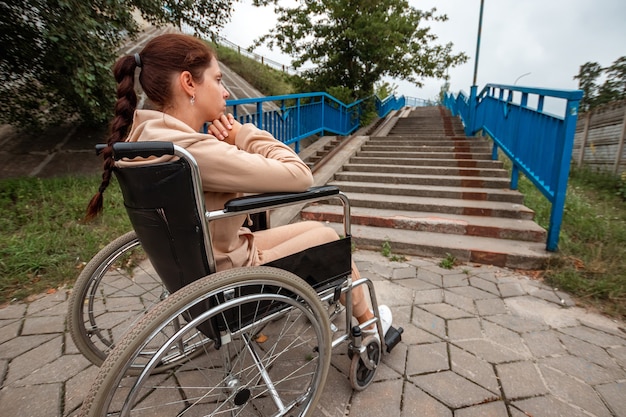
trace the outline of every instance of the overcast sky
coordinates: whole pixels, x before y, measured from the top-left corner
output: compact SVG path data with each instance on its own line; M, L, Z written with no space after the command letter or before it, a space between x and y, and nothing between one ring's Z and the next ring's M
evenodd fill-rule
M577 89L577 81L573 79L582 64L589 62L597 62L603 66L608 66L619 57L626 55L626 0L485 0L477 79L479 90L487 83L513 84L517 80L517 85L565 89ZM442 23L430 23L432 30L442 43L453 42L455 52L464 51L470 58L467 64L449 70L451 91L456 92L460 90L468 92L473 79L480 5L480 0L408 0L412 6L422 10L427 10L436 7L438 12L448 15L449 21ZM259 9L250 6L250 0L243 0L234 4L235 11L231 21L222 32L222 36L243 47L248 47L255 38L269 31L276 21L272 6ZM401 81L393 81L399 86L398 93L413 97L429 99L436 98L443 80L425 79L422 89ZM256 52L276 61L289 65L290 60L278 51L271 51L266 48L258 48Z

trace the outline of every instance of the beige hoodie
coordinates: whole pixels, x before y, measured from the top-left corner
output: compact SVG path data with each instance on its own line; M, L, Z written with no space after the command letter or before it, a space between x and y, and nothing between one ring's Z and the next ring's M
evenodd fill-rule
M223 208L226 201L239 197L246 193L283 192L294 192L303 191L313 185L313 178L309 168L292 149L277 140L268 132L261 130L250 124L243 125L236 138L235 146L220 141L212 135L195 132L191 127L177 119L161 112L150 110L136 110L134 117L134 122L128 137L127 142L146 141L168 141L184 148L194 156L200 169L207 210L218 210ZM259 264L253 236L249 229L241 226L246 218L242 215L211 222L210 229L215 257L218 271L235 267ZM150 162L158 162L172 158L168 156ZM142 162L119 162L123 165Z

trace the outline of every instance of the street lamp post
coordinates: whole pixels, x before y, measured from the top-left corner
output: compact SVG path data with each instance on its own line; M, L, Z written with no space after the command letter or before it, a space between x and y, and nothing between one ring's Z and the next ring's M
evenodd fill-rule
M468 123L465 130L467 136L473 135L475 131L475 117L477 101L477 76L479 57L481 37L482 25L483 12L484 6L484 0L481 0L480 4L479 19L477 38L476 53L473 77L473 82L470 88L470 96L469 119Z
M531 74L531 72L526 72L528 73L525 73L517 77L513 84L515 86L520 79Z
M481 0L480 7L478 28L477 37L476 52L474 69L473 78L473 85L476 85L477 81L477 76L479 57L481 38L482 24L484 4L484 0Z

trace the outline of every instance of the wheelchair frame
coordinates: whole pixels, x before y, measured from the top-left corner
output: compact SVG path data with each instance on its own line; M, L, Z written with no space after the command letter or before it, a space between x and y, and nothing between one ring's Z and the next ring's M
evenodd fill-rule
M371 383L382 353L391 350L400 339L398 332L394 341L387 347L381 326L377 326L378 337L363 338L362 329L379 322L378 304L373 283L365 277L354 282L349 271L341 280L342 284L333 284L319 291L313 290L321 304L332 307L333 311L329 312L326 306L326 317L310 317L310 311L280 294L280 289L275 296L266 294L258 297L280 300L279 306L290 304L288 309L299 308L312 320L328 323L329 329L336 331L336 327L328 320L345 311L345 332L337 336L331 336L330 350L345 342L349 342L348 353L354 365L351 369L351 380L353 388L360 390L365 388ZM215 271L215 261L211 244L211 236L208 224L213 221L243 214L254 214L295 204L310 203L333 198L339 199L344 208L344 219L343 223L345 239L350 239L350 206L348 198L335 187L317 187L301 193L286 193L264 194L240 198L227 202L223 210L205 211L203 194L198 165L192 155L184 149L167 142L142 142L140 143L119 143L114 145L114 159L172 155L184 160L189 165L194 190L194 199L197 213L205 213L200 219L207 264L210 271ZM165 353L163 346L158 354L152 353L152 361L129 364L144 354L142 349L148 349L136 336L147 328L153 333L162 324L154 322L153 317L158 315L149 313L138 325L133 327L106 361L87 399L82 412L91 415L98 415L102 397L109 398L112 394L107 392L120 383L117 374L138 375L139 385L156 372L162 372L178 366L195 353L191 350L182 349L182 354L166 367L158 362ZM215 275L220 280L220 275L246 274L246 268L235 268L235 271L212 274L202 279L200 284L186 285L173 294L182 299L181 292L189 300L182 311L177 311L170 319L167 315L168 324L180 329L180 319L187 322L186 329L193 323L199 322L205 313L194 313L193 309L197 307L193 287L201 284L210 289L212 284L205 282ZM374 318L357 326L352 326L352 288L361 285L367 285L374 314ZM289 275L286 286L294 291L295 300L307 300L307 295L299 295L297 285L291 289L289 282L299 280L286 270L282 275ZM314 400L304 407L303 416L314 408L320 393L306 394ZM227 334L213 339L214 347L219 349L222 344L230 342ZM268 324L276 314L283 315L283 309L255 319ZM221 301L212 305L209 310L225 308L221 306L230 302L225 295ZM79 299L70 304L84 303L87 292L77 291ZM261 266L247 270L265 274L269 267ZM248 298L254 299L254 295L239 296L235 294L233 298L242 302ZM304 303L311 306L310 310L319 312L319 307L313 306L316 302L310 299ZM345 307L341 307L338 302L340 294L346 294ZM307 390L320 390L324 381L318 382ZM192 345L204 350L207 342L203 342L198 345ZM200 331L211 338L211 331L206 332L199 327ZM102 388L103 382L109 381L109 388ZM159 313L159 303L154 309L154 313ZM165 313L160 313L159 320L163 320ZM107 353L95 355L100 358ZM74 315L72 320L81 320ZM318 337L322 330L317 329ZM322 373L325 379L326 368ZM110 383L112 377L116 382ZM193 308L188 307L195 302ZM90 282L90 276L85 281ZM233 277L221 280L227 281Z

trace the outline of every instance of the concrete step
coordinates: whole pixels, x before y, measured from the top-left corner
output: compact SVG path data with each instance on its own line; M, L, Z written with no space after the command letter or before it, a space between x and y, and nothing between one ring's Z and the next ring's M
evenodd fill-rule
M510 188L510 182L508 178L480 177L451 176L425 175L406 174L401 176L392 174L373 172L359 172L341 171L334 174L334 180L339 181L346 181L369 182L383 184L401 184L424 185L433 185L455 187L489 188L504 189Z
M350 200L351 206L394 210L441 213L489 217L497 217L513 219L532 220L535 212L520 204L506 202L473 200L464 200L445 198L420 197L401 195L387 195L347 192L346 194Z
M496 189L460 187L448 187L436 185L387 184L383 184L351 181L350 182L338 181L333 181L328 184L338 186L343 192L363 193L387 195L400 195L420 197L439 198L445 198L465 200L492 201L506 202L516 204L523 204L523 200L524 196L519 192L515 190L505 189Z
M410 145L412 146L424 144L429 144L433 142L438 142L452 144L460 144L467 143L472 145L477 144L486 145L490 147L493 145L488 140L480 138L468 138L461 136L429 135L412 135L408 136L382 136L384 137L376 136L371 136L367 144L376 144L381 143L399 145Z
M460 260L515 268L530 269L542 268L551 254L545 250L546 231L533 221L534 212L523 205L523 194L510 189L510 177L501 162L492 160L493 144L487 138L465 138L462 123L440 107L415 108L410 112L403 112L386 121L376 137L358 136L358 145L352 148L325 178L324 183L338 186L350 199L351 207L352 234L357 248L380 250L383 243L389 244L394 254L446 257L448 253ZM343 208L337 201L312 205L301 211L301 218L327 222L342 233L340 222Z
M397 229L471 236L489 237L493 238L534 242L544 242L547 235L546 230L530 220L458 215L440 213L393 210L359 207L351 204L351 224ZM316 204L305 208L301 213L302 219L334 223L341 223L343 216L343 207L338 205Z
M343 171L364 172L368 172L391 173L405 175L431 175L454 176L479 177L495 177L504 178L508 177L508 173L502 169L474 168L470 168L450 166L411 166L387 164L355 164L351 163L343 166Z
M402 157L392 158L385 158L369 157L355 156L350 159L350 163L358 164L391 165L420 166L446 166L453 167L476 168L498 169L502 169L503 165L501 161L485 160L475 160L469 159L465 160L459 159L442 159L420 158L406 158Z
M389 137L400 136L444 136L447 132L442 128L436 128L428 129L423 127L417 128L419 127L412 128L408 127L403 129L393 128L391 129L388 135Z
M351 235L357 249L363 249L380 251L384 242L390 243L392 254L398 254L444 258L450 255L463 262L472 262L518 269L543 269L551 254L545 250L545 243L511 240L494 238L398 229L359 225L353 225L351 229ZM328 224L339 233L343 233L343 225L335 223Z
M491 153L455 152L445 152L417 151L419 150L402 152L401 154L392 150L385 151L358 151L357 156L370 157L395 158L399 157L410 158L422 158L445 159L460 159L483 160L491 160Z
M393 151L398 153L409 152L418 150L422 152L466 152L464 153L473 152L486 154L490 154L491 150L491 146L478 144L474 145L471 145L467 143L457 144L452 143L432 142L429 143L423 142L410 145L401 145L382 143L364 144L361 149L364 152L389 151Z
M521 269L543 269L551 254L546 251L544 243L512 240L473 236L413 231L415 230L386 229L370 226L354 225L351 231L353 240L357 248L380 251L383 242L389 242L393 254L400 254L444 258L450 254L460 261L494 265L502 267ZM340 233L342 229L341 225L331 224Z
M438 141L453 142L482 143L489 144L490 141L481 137L469 138L462 135L455 135L442 133L438 132L439 133L432 133L428 134L424 133L418 134L413 133L405 135L385 136L371 136L369 141L374 142L379 141L393 143L406 141L407 142L414 143L417 141Z
M435 122L430 121L426 118L405 118L399 119L394 127L397 131L404 130L408 128L414 128L420 130L430 130L443 129L448 132L452 132L457 131L462 134L463 130L463 126L462 123L457 123L440 119L439 121Z
M303 161L312 169L334 149L340 144L341 140L335 136L327 136L320 138L307 146L299 154Z

